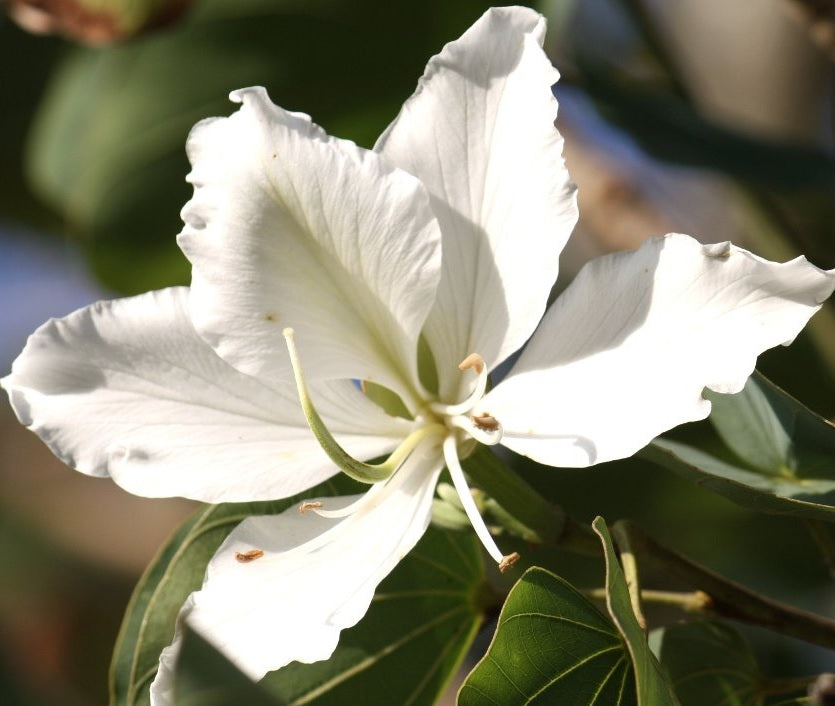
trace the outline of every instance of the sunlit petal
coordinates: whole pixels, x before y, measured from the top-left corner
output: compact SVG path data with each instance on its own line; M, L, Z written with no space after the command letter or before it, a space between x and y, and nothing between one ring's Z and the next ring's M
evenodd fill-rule
M545 30L544 18L531 10L520 7L491 9L458 40L451 43L429 63L417 90L376 146L388 161L418 176L428 188L443 234L443 272L437 301L427 322L426 335L436 356L443 398L455 398L461 379L455 367L468 353L479 352L491 367L521 346L534 330L545 308L547 295L557 276L559 255L577 219L575 192L562 159L562 139L554 127L557 105L549 87L559 78L541 48Z
M285 387L269 387L231 368L195 333L187 313L188 289L175 288L110 302L102 302L45 324L33 335L3 383L20 421L35 431L64 462L89 475L109 476L135 494L154 497L179 495L209 502L273 499L293 495L324 480L337 470L319 447L304 419L292 381ZM409 423L389 417L367 400L351 382L319 383L313 391L320 412L348 450L360 458L370 458L392 450L409 431Z
M701 419L709 415L710 403L701 397L702 388L729 393L741 390L761 351L791 342L835 287L835 271L824 272L801 258L782 264L772 263L727 243L703 246L687 236L675 235L648 240L638 251L601 257L587 265L552 307L511 374L484 399L482 406L503 423L505 446L542 462L554 466L584 466L631 455L657 435L683 422Z
M372 487L349 517L334 519L322 517L311 511L303 515L294 507L277 516L248 517L229 536L210 563L202 590L191 597L180 616L255 680L292 661L311 662L329 658L336 646L340 631L357 623L367 610L377 585L418 541L429 523L434 488L442 461L436 447L428 453L416 452L389 482ZM177 650L175 645L164 652L154 691L164 695L170 688L172 670ZM357 501L357 496L319 499L326 508L338 508ZM249 561L239 560L255 550L264 554Z
M196 328L223 358L242 371L270 380L284 380L291 375L281 332L286 327L294 328L308 378L354 378L382 383L409 397L415 379L417 339L434 297L440 273L440 235L424 188L413 176L384 165L377 154L327 135L304 114L290 113L272 104L262 88L235 91L231 98L243 104L233 116L203 121L194 128L187 142L195 194L182 211L185 226L178 241L193 265L191 309Z

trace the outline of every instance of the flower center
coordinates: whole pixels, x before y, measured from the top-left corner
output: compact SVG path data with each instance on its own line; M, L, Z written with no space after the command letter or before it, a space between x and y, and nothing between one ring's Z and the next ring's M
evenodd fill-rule
M503 555L490 534L476 506L459 460L459 448L471 444L472 440L488 445L498 444L502 436L501 423L487 412L475 412L483 397L487 386L487 371L483 358L474 352L458 365L462 372L473 370L478 377L470 395L461 403L449 404L433 401L427 403L422 413L426 421L402 441L386 460L378 464L369 464L356 460L341 447L324 424L312 401L302 372L292 328L283 330L302 408L309 426L322 448L343 473L363 483L387 483L419 445L424 443L441 446L443 457L468 518L485 548L498 564L500 571L504 571L518 560L518 554ZM346 517L361 509L378 494L371 491L350 506L334 511L324 509L321 502L303 503L299 509L303 513L309 510L325 517L334 518Z

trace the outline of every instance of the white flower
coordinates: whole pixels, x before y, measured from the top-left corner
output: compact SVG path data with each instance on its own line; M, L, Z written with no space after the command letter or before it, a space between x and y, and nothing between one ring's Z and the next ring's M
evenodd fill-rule
M311 500L308 513L249 518L233 531L210 564L204 588L190 598L182 615L254 679L293 660L316 661L331 655L341 630L359 621L378 583L417 542L429 521L432 495L440 469L448 467L480 538L497 563L504 560L472 503L458 459L477 443L498 443L550 466L583 466L631 455L661 432L710 413L701 390L740 391L761 350L791 341L835 286L835 273L821 271L802 259L773 264L726 243L704 247L683 234L648 240L640 249L591 262L545 314L560 252L576 220L574 189L562 160L562 140L553 125L557 107L550 90L558 75L541 50L545 21L528 8L493 9L430 62L417 90L371 152L327 135L306 116L273 106L262 88L237 91L238 113L198 123L187 142L195 194L183 210L185 225L178 242L193 265L193 285L95 305L39 328L3 382L19 419L38 433L60 458L84 473L111 477L129 491L146 496L180 495L210 502L277 499L300 493L340 470L379 481L363 496ZM165 652L153 691L157 705L167 700L175 644ZM487 374L531 338L504 381L485 394ZM374 402L382 389L406 411L401 417ZM356 461L392 453L388 462L373 468ZM295 375L284 336L295 330ZM243 563L235 554L259 558Z

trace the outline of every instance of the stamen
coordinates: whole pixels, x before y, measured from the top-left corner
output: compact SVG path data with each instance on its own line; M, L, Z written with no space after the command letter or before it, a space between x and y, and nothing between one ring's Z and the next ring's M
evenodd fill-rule
M373 507L377 504L374 499L382 490L387 483L378 483L357 499L344 507L332 510L325 510L323 501L305 501L300 505L299 510L301 514L305 514L309 510L322 517L332 519L337 519L346 517L353 514L361 507Z
M457 455L457 443L454 435L450 434L444 439L443 448L445 461L464 509L478 537L489 554L498 564L500 571L504 572L518 560L519 556L515 553L506 556L501 553L489 532L476 506L467 483Z
M475 386L468 398L461 403L450 405L434 402L430 404L430 409L435 413L446 416L452 416L467 413L480 401L484 394L487 384L488 374L484 360L478 353L472 353L459 364L461 371L472 370L478 375Z
M304 501L299 507L299 513L303 515L307 513L310 510L317 510L323 507L323 503L318 501Z
M283 332L286 341L302 409L311 430L322 448L332 461L348 476L363 483L375 483L388 479L406 459L420 442L428 436L440 434L446 430L439 424L431 424L423 427L410 434L385 461L379 464L369 464L359 461L351 456L341 447L328 430L312 402L302 371L294 339L293 328L285 328Z

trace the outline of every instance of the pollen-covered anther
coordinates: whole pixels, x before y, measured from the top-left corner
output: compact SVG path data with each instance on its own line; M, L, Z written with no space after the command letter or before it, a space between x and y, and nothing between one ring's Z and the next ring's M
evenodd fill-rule
M514 552L510 554L505 556L504 556L498 565L498 568L501 573L504 573L515 564L516 564L520 557L519 553Z
M470 353L458 366L460 371L464 371L472 369L478 374L481 374L485 367L485 362L482 356L477 353Z
M474 415L470 418L477 428L485 431L492 432L498 431L501 427L500 422L494 417L488 413L484 413L479 415Z
M472 353L463 360L458 366L461 371L472 370L477 376L474 386L465 400L456 404L445 404L437 401L430 403L429 408L437 414L449 417L469 413L479 402L484 395L487 385L488 374L483 357L477 353Z
M317 510L323 508L323 503L320 501L306 501L301 503L299 507L299 513L303 515L307 513L310 510Z
M236 560L241 563L248 563L264 556L264 551L260 549L254 549L244 552L236 552L235 555Z

